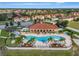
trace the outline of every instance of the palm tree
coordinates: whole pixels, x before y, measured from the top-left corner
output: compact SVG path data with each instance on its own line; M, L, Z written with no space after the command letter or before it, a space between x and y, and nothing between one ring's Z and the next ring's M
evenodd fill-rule
M49 36L48 41L52 41L52 37L50 37Z
M65 38L61 38L60 41L66 40L65 39Z
M10 33L10 38L15 39L15 34L14 33Z
M73 39L74 33L74 31L68 30L68 35L70 35L71 39Z
M27 43L31 43L35 41L35 38L31 38Z
M6 29L9 25L9 23L5 23L5 24Z
M24 36L19 36L21 37L17 37L15 43L17 44L21 42L22 42Z
M13 21L10 21L10 26L13 26L14 25Z
M63 33L63 30L59 30L58 33Z
M17 23L18 27L21 26L21 22L19 22Z
M32 42L35 41L35 38L31 38Z

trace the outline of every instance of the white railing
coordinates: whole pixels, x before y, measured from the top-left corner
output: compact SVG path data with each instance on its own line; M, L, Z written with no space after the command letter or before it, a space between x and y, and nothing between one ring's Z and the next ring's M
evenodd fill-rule
M7 49L10 50L69 50L73 47L72 46L65 48L39 48L27 47L29 48L23 47L10 47L6 46Z

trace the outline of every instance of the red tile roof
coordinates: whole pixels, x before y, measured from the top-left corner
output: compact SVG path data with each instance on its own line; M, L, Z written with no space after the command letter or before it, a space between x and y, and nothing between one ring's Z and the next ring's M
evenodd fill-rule
M29 27L29 29L58 29L57 25L53 24L41 23L37 23Z

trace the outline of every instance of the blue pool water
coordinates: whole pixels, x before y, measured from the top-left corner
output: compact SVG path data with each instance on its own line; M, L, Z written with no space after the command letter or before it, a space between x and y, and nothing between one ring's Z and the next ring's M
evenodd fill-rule
M44 42L48 41L48 37L49 39L50 37L54 39L55 40L59 40L64 37L58 36L46 36L42 37L44 36L40 37L32 36L27 36L23 38L26 38L24 39L31 40L31 38L35 38L36 40Z

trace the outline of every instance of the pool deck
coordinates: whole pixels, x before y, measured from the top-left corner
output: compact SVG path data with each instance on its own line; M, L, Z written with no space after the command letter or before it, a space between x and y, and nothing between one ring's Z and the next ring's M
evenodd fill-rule
M40 48L36 48L30 47L31 48L27 47L10 47L6 46L7 49L12 50L68 50L72 48L72 42L70 36L69 36L65 34L23 34L27 36L31 35L34 36L32 35L37 36L54 36L52 35L56 36L54 35L64 37L65 39L66 44L64 44L68 47L63 48L65 47L61 48L42 48L38 47Z
M29 33L31 34L27 33L29 34L22 33L22 35L29 36L35 36L39 37L44 36L60 36L65 38L65 40L66 44L65 44L67 47L73 44L72 43L70 36L69 36L65 34L35 34Z

